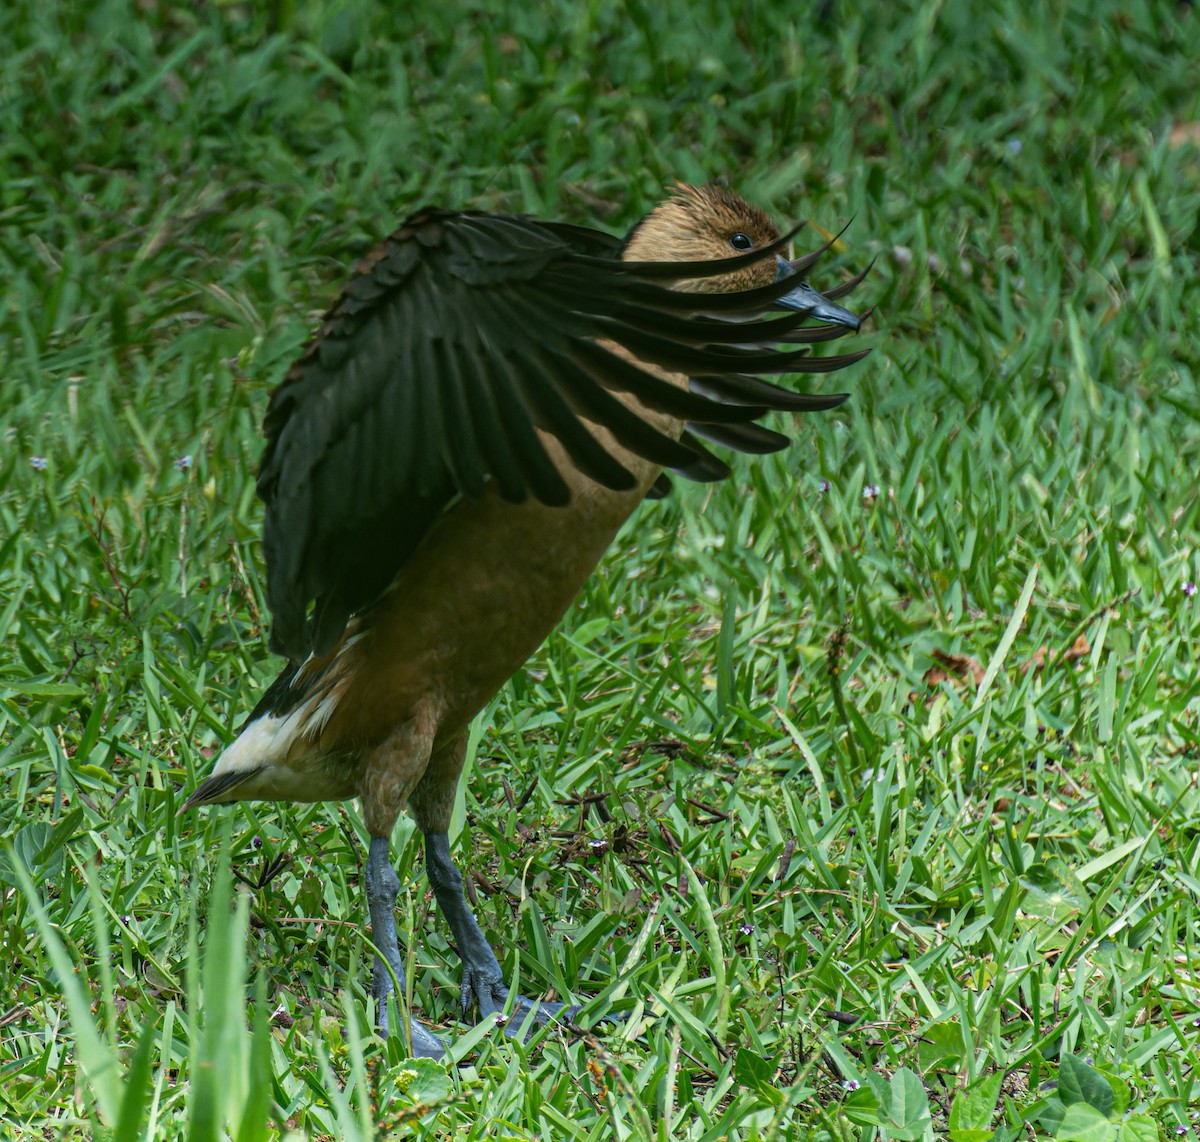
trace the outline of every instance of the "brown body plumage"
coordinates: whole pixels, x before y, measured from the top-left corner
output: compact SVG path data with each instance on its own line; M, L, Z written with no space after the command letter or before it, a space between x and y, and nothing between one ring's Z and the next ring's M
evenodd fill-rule
M253 799L318 800L360 797L372 845L367 877L375 944L399 974L391 912L395 892L386 841L406 804L425 835L429 876L464 960L463 1000L490 1014L507 998L498 966L464 901L445 837L471 720L556 625L621 526L645 496L663 491L663 466L700 479L718 478L728 470L699 444L699 436L746 451L774 451L787 439L752 423L767 408L827 408L844 397L805 397L755 379L758 372L828 371L862 355L828 358L753 348L778 341L822 341L857 327L859 320L831 300L812 291L780 253L779 230L761 210L718 188L680 186L619 244L596 232L494 216L433 211L416 216L364 262L313 343L272 397L259 490L267 504L268 595L277 621L272 644L293 658L188 804ZM375 991L382 1021L391 978L377 962ZM414 1024L416 1051L437 1055L441 1043ZM792 318L753 321L771 303L795 310Z

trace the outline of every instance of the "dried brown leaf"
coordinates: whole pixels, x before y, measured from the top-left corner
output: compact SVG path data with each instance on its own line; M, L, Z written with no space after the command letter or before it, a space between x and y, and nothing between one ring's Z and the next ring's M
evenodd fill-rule
M946 681L970 682L977 687L982 681L985 673L984 669L976 659L967 655L946 653L935 648L931 653L936 664L925 673L924 680L928 686L935 687Z
M1091 648L1085 636L1080 635L1072 646L1062 651L1051 650L1043 644L1021 667L1021 672L1026 673L1032 670L1036 672L1044 669L1047 665L1051 665L1057 662L1068 663L1076 661L1084 657L1090 653Z
M1189 121L1175 124L1170 130L1168 137L1168 146L1176 148L1188 145L1200 147L1200 121Z

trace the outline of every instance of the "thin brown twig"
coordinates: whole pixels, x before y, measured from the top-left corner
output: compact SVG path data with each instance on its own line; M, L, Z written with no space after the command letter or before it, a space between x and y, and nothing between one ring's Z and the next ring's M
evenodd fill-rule
M107 507L100 508L94 496L91 501L92 517L84 519L84 526L90 537L96 544L102 555L105 569L117 593L121 613L128 622L133 622L130 600L132 591L136 585L126 583L111 544L106 541L104 531Z

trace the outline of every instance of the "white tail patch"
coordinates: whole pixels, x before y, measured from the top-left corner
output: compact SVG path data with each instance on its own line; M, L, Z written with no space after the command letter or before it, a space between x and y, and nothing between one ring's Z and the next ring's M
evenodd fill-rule
M346 689L341 652L354 640L347 640L333 659L325 662L323 676L313 684L303 676L314 660L310 658L297 674L297 680L313 689L299 705L283 714L265 714L246 726L238 737L223 752L213 770L212 777L228 773L248 772L270 767L286 767L291 759L311 753Z

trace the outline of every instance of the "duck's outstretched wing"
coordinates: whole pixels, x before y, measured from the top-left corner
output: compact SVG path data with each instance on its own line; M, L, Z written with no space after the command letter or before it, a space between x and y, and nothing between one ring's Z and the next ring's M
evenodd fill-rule
M632 487L635 479L590 433L584 421L603 425L626 450L686 475L715 479L725 468L698 443L697 435L734 448L760 452L785 439L749 423L769 408L829 409L845 399L844 395L804 396L766 383L757 374L838 369L864 356L813 357L808 349L779 351L763 346L829 339L829 326L802 328L803 315L757 320L793 284L787 280L739 294L701 294L663 288L663 264L620 262L618 241L595 231L499 215L431 210L415 215L363 260L310 345L272 396L264 425L267 441L257 485L266 506L265 546L273 648L294 660L332 648L350 615L375 600L445 507L457 496L481 497L488 482L506 500L564 504L569 490L538 437L538 428L558 438L572 463L596 482L615 490ZM739 258L669 266L673 279L719 275L775 253L785 240ZM680 441L655 430L618 393L697 426ZM702 378L687 391L613 353L607 341L646 362Z

